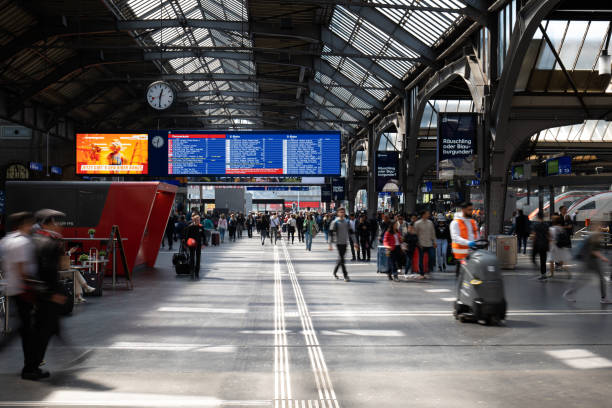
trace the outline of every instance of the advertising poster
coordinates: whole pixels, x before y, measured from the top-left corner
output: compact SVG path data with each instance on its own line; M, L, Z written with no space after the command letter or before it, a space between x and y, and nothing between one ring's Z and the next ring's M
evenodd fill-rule
M475 173L477 127L476 114L468 113L440 113L438 127L437 150L438 179L443 180L451 179L456 176L467 177L474 177Z
M376 153L376 192L382 192L385 185L392 180L396 183L398 183L399 175L399 152L395 151L381 151Z
M139 174L144 175L148 174L148 134L90 134L78 133L76 137L76 152L77 174Z
M334 178L332 181L332 196L334 201L341 201L345 200L345 178Z

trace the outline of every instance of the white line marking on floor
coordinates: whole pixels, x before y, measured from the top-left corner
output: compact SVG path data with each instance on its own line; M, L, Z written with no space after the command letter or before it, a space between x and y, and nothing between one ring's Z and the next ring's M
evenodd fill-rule
M37 407L60 406L88 406L162 408L199 407L249 406L270 407L271 401L265 400L249 400L241 401L221 400L213 397L199 396L188 396L157 394L129 393L106 391L86 391L64 390L54 390L42 401L0 401L0 407Z
M414 311L350 311L328 312L311 312L311 316L323 318L343 318L366 317L399 317L444 316L452 316L452 311L448 310L428 310L420 311L416 310ZM517 310L509 311L506 315L513 316L556 316L579 315L612 315L612 310Z
M166 351L185 351L223 353L235 352L238 348L235 346L225 345L215 346L204 344L177 344L157 343L135 342L116 342L107 347L94 347L92 348L99 349L130 350Z
M275 305L274 314L274 344L275 348L274 371L275 381L274 404L275 408L285 407L287 400L291 404L292 395L289 365L289 352L286 331L285 310L283 289L282 284L282 277L280 265L280 260L277 247L274 245L274 301Z
M456 299L456 297L444 297L439 299L443 300L441 301L450 302L454 302Z
M449 289L425 289L425 292L432 293L447 293L452 291Z
M243 314L247 313L247 309L239 309L217 308L195 307L161 307L157 310L160 312L172 312L193 313L230 314Z
M287 267L298 309L311 364L315 378L320 400L323 407L334 408L339 408L339 406L326 363L321 350L318 339L313 326L311 317L306 303L288 250L284 241L281 241ZM315 406L318 406L316 399Z
M330 330L332 331L324 330L320 331L320 335L341 336L347 336L351 335L367 337L401 337L406 335L398 330L365 330L343 329L338 329L336 330Z

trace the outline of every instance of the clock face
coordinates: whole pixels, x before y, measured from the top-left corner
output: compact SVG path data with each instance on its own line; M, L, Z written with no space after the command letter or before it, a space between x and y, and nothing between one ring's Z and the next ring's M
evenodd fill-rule
M156 148L161 148L164 144L164 139L160 136L154 136L152 140L152 145Z
M173 103L174 97L174 92L170 86L167 83L160 81L152 83L147 90L147 101L151 107L158 110L162 110L167 108Z

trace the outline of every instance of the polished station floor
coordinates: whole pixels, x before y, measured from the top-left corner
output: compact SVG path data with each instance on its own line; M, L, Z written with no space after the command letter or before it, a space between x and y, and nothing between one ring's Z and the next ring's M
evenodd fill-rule
M316 239L311 253L300 244L261 245L258 237L204 250L200 281L174 276L170 251L161 252L156 269L137 271L134 291L107 290L102 298L89 297L87 303L77 306L73 315L63 320L63 340L53 339L45 361L52 378L37 383L20 380L21 352L17 337L0 351L0 406L226 407L369 408L396 407L586 407L612 407L612 306L600 306L597 283L591 282L578 293L576 304L569 304L560 297L569 282L562 274L547 284L538 282L528 259L522 256L516 270L505 274L510 312L505 325L497 327L458 323L450 314L454 295L454 274L438 274L429 282L391 282L375 271L375 263L347 262L352 282L332 279L335 252L329 252L321 236Z

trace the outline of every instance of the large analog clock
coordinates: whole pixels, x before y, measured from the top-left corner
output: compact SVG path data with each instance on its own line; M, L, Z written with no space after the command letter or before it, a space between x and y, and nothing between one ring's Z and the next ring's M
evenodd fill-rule
M147 90L146 96L148 104L153 108L157 110L162 110L166 109L171 106L174 100L175 95L173 90L169 84L163 81L157 81L150 84Z

